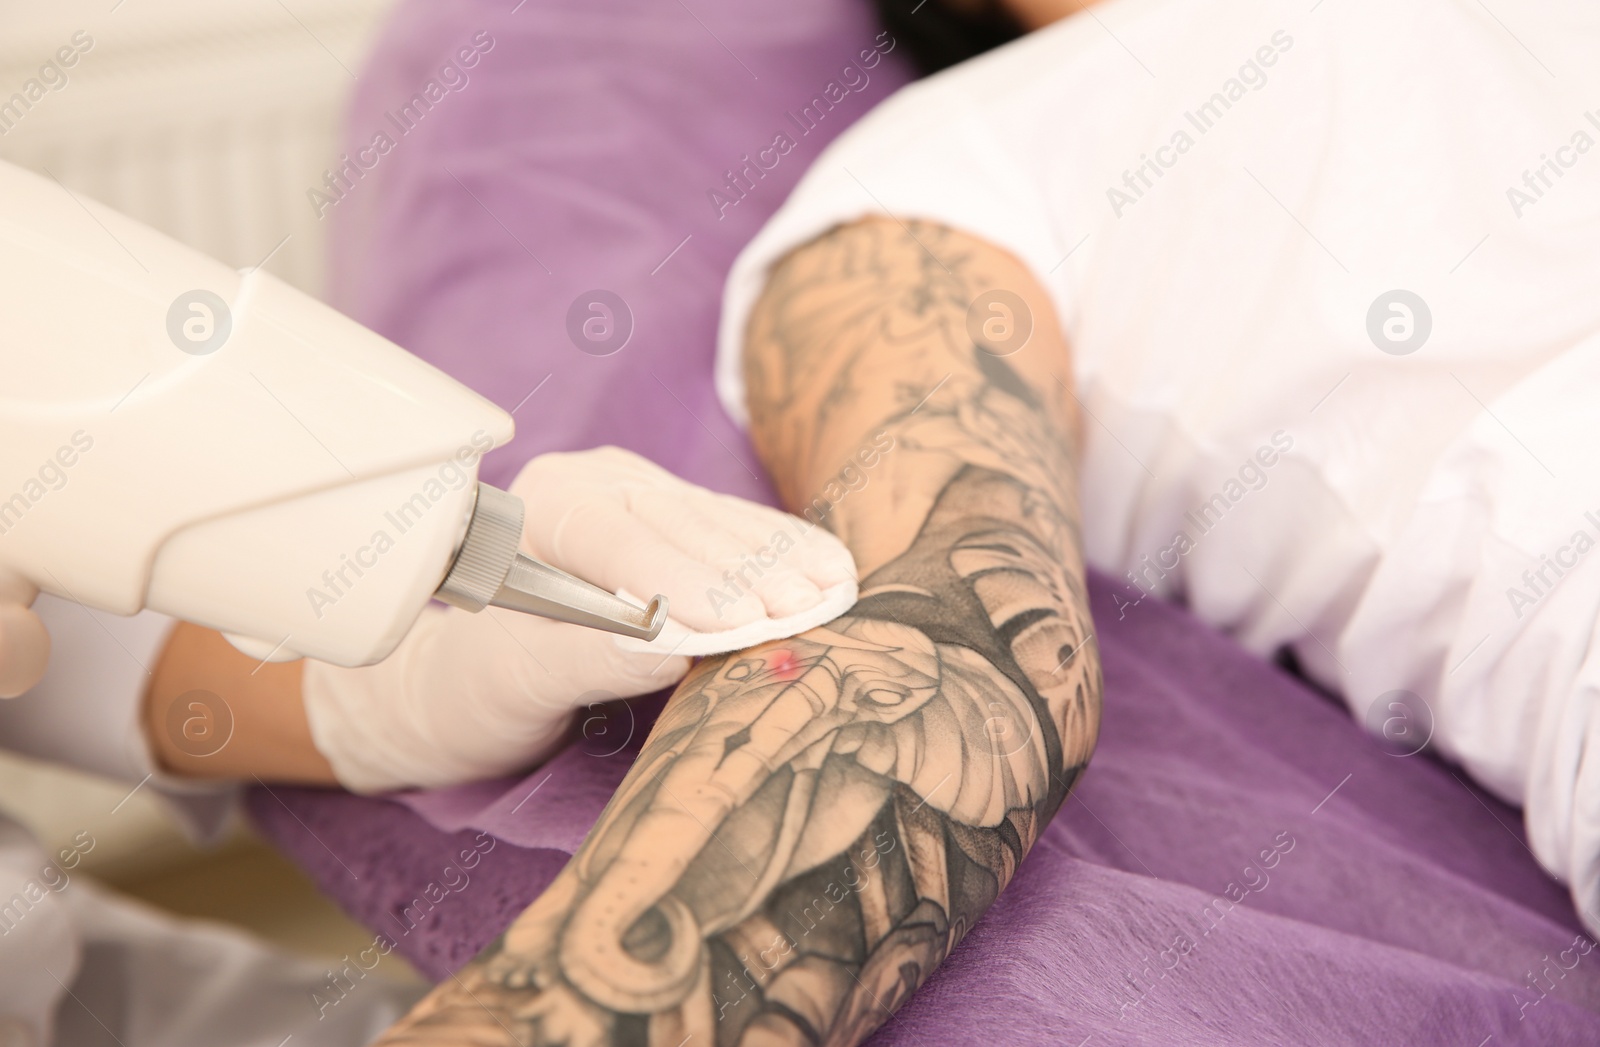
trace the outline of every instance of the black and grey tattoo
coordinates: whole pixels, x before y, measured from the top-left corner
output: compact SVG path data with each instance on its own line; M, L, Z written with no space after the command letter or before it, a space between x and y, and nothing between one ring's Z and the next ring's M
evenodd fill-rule
M1100 675L1078 549L1070 447L1062 421L1011 366L966 342L945 315L975 294L964 264L936 273L893 230L877 225L842 230L800 253L774 280L764 307L789 348L769 340L755 404L768 453L821 461L830 442L886 427L896 442L885 502L915 508L908 547L869 571L854 609L826 627L698 665L668 705L633 769L570 866L485 954L433 994L383 1042L414 1044L856 1045L906 1001L994 901L1086 766L1099 724ZM905 388L861 386L887 367ZM828 523L864 535L877 524L867 517ZM804 321L772 319L784 298Z

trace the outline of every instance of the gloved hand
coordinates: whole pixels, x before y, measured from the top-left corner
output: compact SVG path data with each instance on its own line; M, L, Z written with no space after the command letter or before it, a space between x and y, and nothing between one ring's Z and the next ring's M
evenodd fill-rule
M42 622L30 609L39 592L32 584L0 568L0 698L13 698L29 690L42 676L48 663L51 640Z
M509 488L526 504L523 551L612 592L623 590L644 597L660 592L668 596L670 618L698 632L719 632L761 620L802 613L821 602L823 590L857 578L854 559L837 537L788 513L690 484L638 455L611 446L573 454L547 454L531 460Z
M527 768L552 754L578 708L598 700L647 694L675 683L689 668L688 657L625 651L611 634L490 607L477 615L457 608L429 607L394 653L378 665L351 670L307 660L303 678L304 701L314 740L343 785L357 792L449 785ZM523 551L606 589L668 595L670 616L695 629L716 630L817 607L825 588L855 579L854 559L835 537L782 512L691 485L630 452L603 447L594 451L540 456L529 463L509 489L526 502ZM738 585L741 595L731 597L727 575L743 567L751 586ZM765 548L759 580L747 565ZM772 540L779 531L789 536L778 554ZM724 594L708 601L708 587Z

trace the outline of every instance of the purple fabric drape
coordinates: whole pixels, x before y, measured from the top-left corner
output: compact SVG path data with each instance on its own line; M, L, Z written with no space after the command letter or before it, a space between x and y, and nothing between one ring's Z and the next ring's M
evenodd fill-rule
M998 904L874 1044L1600 1044L1600 963L1560 887L1541 873L1524 844L1519 816L1428 757L1391 757L1366 737L1340 708L1171 607L1146 601L1119 620L1109 579L1091 580L1107 679L1102 740L1088 774ZM533 0L436 4L412 0L400 8L358 86L347 137L354 150L387 133L391 147L346 188L312 201L335 226L334 300L341 308L516 412L518 438L485 462L485 479L504 484L532 454L611 443L637 450L699 484L770 501L755 455L713 397L710 369L722 280L737 250L776 206L823 144L907 78L896 54L865 69L878 29L858 0L764 1ZM349 910L430 975L442 978L499 933L563 866L625 772L655 708L647 702L600 709L569 748L531 776L384 800L310 789L256 790L249 803L258 825ZM845 94L805 135L789 118L833 83ZM407 102L433 79L444 88L424 111ZM769 148L781 132L796 142L784 155ZM477 58L446 69L464 47Z

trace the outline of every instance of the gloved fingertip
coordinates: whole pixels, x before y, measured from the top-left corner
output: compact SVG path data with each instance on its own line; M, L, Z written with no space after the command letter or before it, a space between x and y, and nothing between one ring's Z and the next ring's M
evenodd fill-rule
M693 660L688 657L674 655L665 660L664 664L658 668L655 674L658 678L668 679L674 682L685 677L692 665Z
M832 555L817 558L808 575L812 581L822 589L828 589L837 585L858 580L858 571L853 557L846 550L842 556Z
M747 625L762 619L766 614L762 599L748 589L738 586L727 586L720 589L708 589L705 594L680 600L675 598L671 603L669 612L672 618L693 630L703 632L718 632Z
M769 617L780 618L802 613L812 609L822 602L823 596L821 589L807 578L799 575L790 575L775 579L761 589L761 597Z
M677 655L664 655L653 653L632 656L638 659L637 677L643 685L639 693L644 693L669 686L681 680L688 672L693 660L685 656Z
M853 555L843 541L832 533L818 529L808 534L804 554L808 576L824 588L845 582L858 580L858 569Z

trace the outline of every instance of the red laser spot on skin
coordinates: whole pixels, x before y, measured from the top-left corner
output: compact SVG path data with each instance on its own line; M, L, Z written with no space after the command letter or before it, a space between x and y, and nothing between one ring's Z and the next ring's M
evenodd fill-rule
M804 667L801 661L793 651L788 649L779 649L772 652L768 657L768 672L781 681L790 682L796 679L803 673Z

